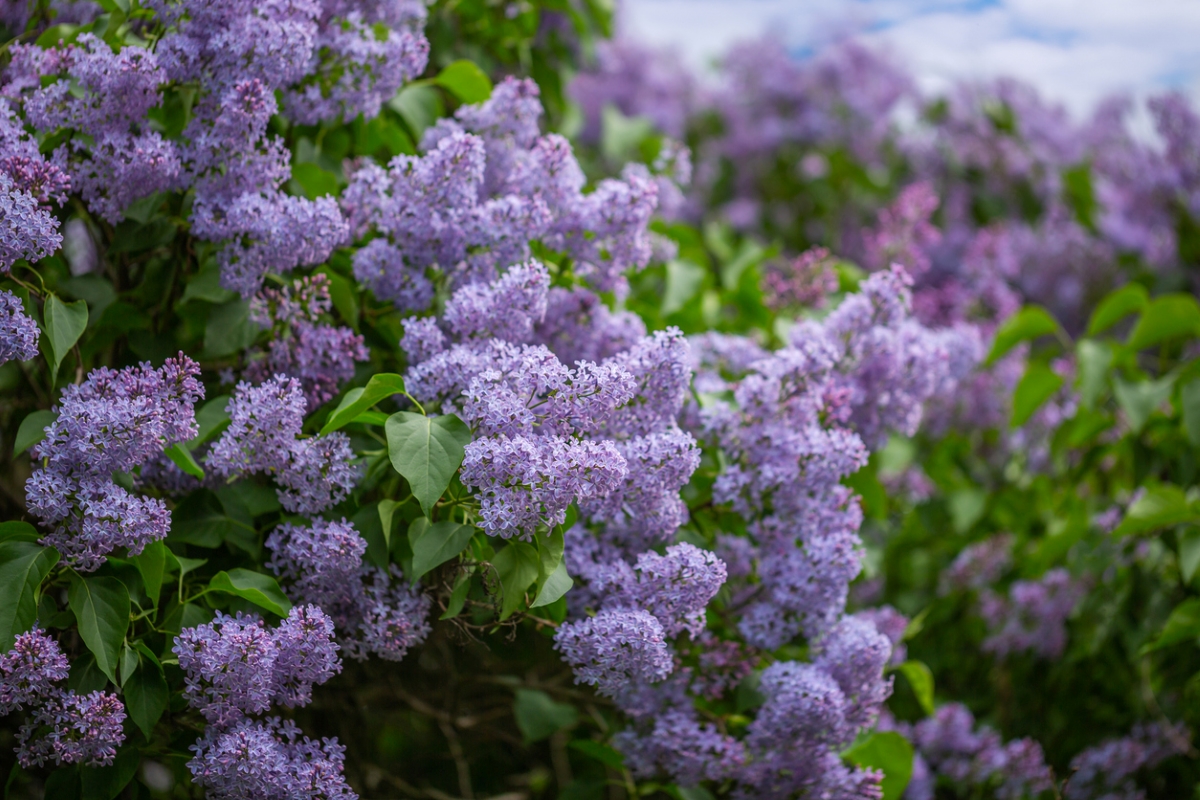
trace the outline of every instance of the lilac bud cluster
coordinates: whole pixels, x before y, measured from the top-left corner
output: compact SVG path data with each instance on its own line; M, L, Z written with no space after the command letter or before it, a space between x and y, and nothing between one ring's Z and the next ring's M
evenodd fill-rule
M912 726L887 718L881 721L881 728L901 731L913 743L917 752L914 761L912 779L905 794L906 800L934 800L936 786L945 784L963 791L990 789L999 800L1018 800L1035 796L1054 787L1053 771L1045 762L1041 746L1033 739L1017 739L1004 743L999 734L984 725L976 726L974 717L966 707L953 703L940 707L935 715Z
M221 477L262 473L274 478L280 503L290 512L311 515L317 514L341 501L357 481L357 469L348 437L340 432L306 438L302 437L306 400L299 379L276 375L256 388L245 382L239 383L227 408L231 422L207 455L205 464Z
M103 692L80 695L56 685L67 679L70 667L57 642L36 628L18 635L12 648L0 657L0 716L8 715L16 709L28 709L26 720L17 733L17 758L21 766L28 769L52 761L55 765L81 763L91 766L111 765L118 746L124 741L123 724L126 716L123 703L114 695Z
M165 447L194 438L197 432L194 405L205 393L197 378L200 366L181 354L156 371L147 363L117 371L106 368L95 369L82 384L70 385L64 390L55 421L46 427L46 437L33 448L36 468L26 483L26 500L30 511L50 531L41 541L56 548L78 570L91 571L99 567L108 553L121 546L136 556L146 544L165 538L170 526L170 513L162 500L137 495L114 481L113 473L128 473L160 455Z
M1049 571L1038 580L1013 582L1006 597L985 589L980 596L979 610L988 627L988 635L982 649L1000 656L1031 651L1045 658L1055 659L1062 655L1067 643L1066 621L1087 590L1086 585L1072 577L1066 569L1058 568Z
M395 565L388 570L363 563L366 542L351 524L343 520L339 522L316 521L309 528L284 523L269 535L266 545L273 555L269 566L282 578L290 582L292 595L299 601L316 605L327 610L337 630L339 643L346 655L361 660L372 654L391 661L400 661L409 649L423 642L430 630L427 620L431 602L428 596L410 589Z
M219 614L213 622L183 630L172 647L185 674L185 698L209 723L204 735L191 748L196 755L187 763L195 782L213 797L226 798L356 797L342 777L344 750L333 738L315 742L302 735L292 722L273 717L262 720L253 718L277 704L289 708L306 705L311 700L312 688L342 671L332 621L317 605L295 606L277 628L271 630L258 617Z
M336 327L320 321L332 308L327 278L322 274L295 280L291 286L261 291L251 303L251 313L256 322L269 332L270 340L266 352L251 352L244 377L252 383L262 383L277 374L299 379L304 389L308 410L314 410L335 396L343 384L354 376L354 362L367 360L368 355L362 336L345 327Z
M454 120L441 120L424 134L421 157L397 156L386 168L364 162L352 175L341 202L354 236L377 235L355 254L355 276L381 299L391 300L402 309L425 310L434 296L429 271L435 266L459 285L493 280L501 269L529 256L529 243L535 240L574 259L574 272L602 291L623 286L623 271L646 266L652 252L646 227L657 201L657 184L648 176L628 174L621 180L603 180L590 194L583 194L584 176L566 140L556 135L539 136L538 123L542 110L534 82L509 78L495 88L491 98L482 104L460 108Z
M36 357L38 351L39 329L33 319L26 315L21 300L11 292L0 290L0 364L13 360L25 361Z

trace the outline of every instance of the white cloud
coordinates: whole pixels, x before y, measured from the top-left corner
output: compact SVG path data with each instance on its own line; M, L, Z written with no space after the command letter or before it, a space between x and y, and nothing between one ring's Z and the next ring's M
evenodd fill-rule
M816 47L836 35L856 30L862 39L889 47L907 64L923 87L934 91L963 78L1010 75L1030 82L1078 115L1087 113L1099 99L1114 92L1127 92L1139 97L1167 88L1182 88L1200 98L1200 3L1195 0L625 0L625 26L630 34L650 42L675 46L694 64L708 63L735 42L770 31L798 50Z

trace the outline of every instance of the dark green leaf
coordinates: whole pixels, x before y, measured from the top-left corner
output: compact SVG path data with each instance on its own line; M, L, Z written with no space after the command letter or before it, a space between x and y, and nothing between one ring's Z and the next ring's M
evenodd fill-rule
M1167 647L1184 641L1196 639L1200 634L1200 598L1189 598L1175 607L1169 617L1161 633L1154 642L1146 646L1145 651L1151 651Z
M934 680L931 670L923 661L909 660L899 665L897 669L907 680L923 710L928 715L934 714Z
M13 457L17 456L45 438L46 434L45 428L54 422L58 416L56 412L47 410L39 410L30 413L22 420L14 440Z
M1191 529L1182 533L1179 538L1179 564L1181 575L1185 582L1190 582L1200 566L1200 530Z
M12 538L0 543L0 652L7 652L12 646L16 636L28 630L36 620L37 610L37 594L41 583L60 558L58 552L52 548L44 547L34 542Z
M912 746L904 736L895 732L876 732L843 753L843 757L850 763L865 767L871 767L882 771L885 775L882 784L883 800L900 800L911 778L914 752Z
M1064 378L1043 364L1034 362L1029 364L1025 373L1014 392L1011 425L1015 428L1022 425L1063 386Z
M1200 377L1189 382L1182 387L1180 394L1181 414L1184 430L1188 440L1193 446L1200 447Z
M1188 294L1178 293L1161 295L1150 302L1141 315L1128 340L1128 345L1135 350L1140 350L1180 336L1196 334L1200 329L1200 307L1195 298Z
M438 619L445 620L454 618L462 611L470 588L471 580L471 573L467 572L460 576L454 588L448 601L446 610Z
M126 682L123 688L123 695L131 719L143 733L147 740L151 738L154 727L161 716L166 711L168 700L168 688L161 667L143 657L138 668Z
M0 523L0 541L16 540L28 542L36 542L40 537L35 527L29 523L22 521L9 521Z
M1113 351L1109 346L1093 340L1085 339L1079 342L1076 349L1079 372L1078 383L1082 405L1086 408L1093 408L1107 385L1109 372L1114 359Z
M314 200L319 197L339 194L340 183L337 176L314 163L293 163L291 172L292 178L309 200Z
M388 104L405 122L416 141L419 141L425 130L444 114L442 101L437 90L428 85L414 82L403 88Z
M72 765L57 768L50 773L46 781L44 789L43 800L80 800L82 793L80 774L80 768Z
M183 471L187 474L200 479L204 479L205 475L203 470L197 463L189 450L180 443L176 443L168 447L164 451L165 455Z
M199 300L217 304L227 303L237 297L236 293L221 286L221 269L216 259L205 262L198 273L189 280L179 303L184 304L192 300Z
M206 402L196 413L198 431L197 436L185 444L189 449L194 450L202 444L217 436L227 428L230 420L226 407L230 399L229 395L221 395Z
M225 304L213 307L209 313L205 329L204 348L203 356L207 358L218 358L231 355L250 346L261 332L259 325L251 320L249 303L240 297Z
M282 617L287 615L293 605L280 588L274 577L244 569L238 568L220 572L211 579L208 589L238 596L270 612Z
M161 541L155 541L146 545L141 553L132 559L140 574L148 597L155 606L157 606L167 568L167 564L169 551Z
M445 415L432 418L409 412L399 412L389 417L385 427L390 460L396 470L407 479L425 514L429 517L435 504L449 485L464 456L464 448L471 440L471 431L456 415Z
M1148 302L1148 294L1145 288L1139 284L1128 284L1104 296L1090 318L1086 335L1093 336L1106 330L1128 315L1140 311L1145 308Z
M117 668L130 618L131 603L125 585L113 577L84 577L72 572L68 594L69 606L77 619L80 636L95 658L97 667L116 685L117 681Z
M1041 306L1028 305L1007 319L997 330L993 341L993 345L985 363L987 365L994 363L1022 342L1032 340L1060 330L1058 323L1050 313Z
M80 767L80 774L82 781L82 800L114 800L133 779L141 762L141 755L136 747L126 746L119 750L113 764L106 767Z
M47 297L43 312L43 327L45 331L51 355L51 374L57 375L60 364L83 333L87 326L88 316L87 303L81 299L70 303L65 303L52 293Z
M1135 434L1141 431L1152 413L1166 403L1170 396L1175 379L1172 374L1155 381L1143 381L1135 383L1128 383L1117 377L1113 377L1113 391L1118 403L1129 419L1131 429Z
M216 548L228 538L237 537L239 527L245 527L245 523L229 517L221 501L213 492L201 489L185 497L172 512L172 527L168 537L170 541L196 545L207 548Z
M1168 484L1161 484L1149 488L1127 511L1124 518L1112 534L1117 537L1146 533L1183 523L1200 521L1200 516L1189 503L1185 494L1179 487Z
M625 768L622 754L608 745L590 740L574 740L569 743L570 748L582 753L607 766L617 770Z
M355 330L359 330L359 299L353 282L328 267L324 267L317 272L326 276L332 305L346 322Z
M458 60L448 65L434 78L434 82L452 93L457 99L466 104L475 104L485 102L491 95L493 86L488 76L474 63L468 60Z
M363 412L371 408L382 400L406 391L402 376L395 374L385 373L372 376L365 387L353 389L349 391L321 429L321 434L327 434L340 428L351 422Z
M535 600L531 603L530 608L542 607L553 603L566 594L573 587L573 580L567 572L565 561L559 561L553 572L545 578Z
M492 563L498 573L503 591L503 596L500 619L507 619L523 602L525 592L537 579L539 572L539 557L537 551L531 546L523 542L511 541L492 558Z
M513 708L514 717L527 743L539 741L548 737L558 731L573 725L578 721L578 712L572 705L555 702L547 693L538 690L519 688L515 693Z
M431 524L427 518L423 517L411 523L408 530L408 536L413 555L412 569L409 579L414 583L431 570L461 553L466 547L475 531L473 526L447 521Z

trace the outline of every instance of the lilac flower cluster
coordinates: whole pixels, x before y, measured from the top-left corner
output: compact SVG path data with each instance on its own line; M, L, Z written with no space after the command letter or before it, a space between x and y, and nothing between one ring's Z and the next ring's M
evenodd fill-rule
M1072 759L1070 766L1071 773L1063 789L1064 800L1088 800L1099 797L1109 800L1140 800L1146 796L1133 780L1140 770L1153 767L1172 756L1188 752L1191 739L1190 733L1184 725L1173 726L1156 723L1137 723L1127 736L1109 739L1080 753Z
M253 718L276 704L292 708L310 703L312 688L342 671L332 621L317 605L295 606L277 628L271 630L258 617L218 614L213 622L183 630L172 647L185 674L185 698L209 723L204 735L191 748L196 755L187 763L195 782L215 798L355 797L341 774L345 751L333 738L315 742L302 735L292 722L273 717L262 720Z
M62 204L71 181L59 167L46 161L39 151L36 141L28 135L5 98L0 103L0 272L8 272L18 259L36 261L55 252L63 244L58 221L51 213L48 204L52 199Z
M998 534L987 539L964 547L941 575L939 591L943 594L953 591L981 590L991 585L1011 567L1013 538L1010 534Z
M775 260L768 265L762 280L764 302L773 309L780 310L792 306L819 308L825 304L828 295L833 293L838 287L837 275L833 272L829 249L815 246L795 258Z
M314 410L338 394L341 386L354 376L354 362L367 360L368 355L362 336L347 328L328 325L320 321L332 308L327 278L322 274L295 280L291 286L261 291L251 303L251 313L256 322L270 332L270 341L265 352L251 352L244 377L252 383L261 383L278 374L299 379L304 389L308 410Z
M0 364L13 360L25 361L36 357L38 350L39 330L35 321L26 315L21 300L13 293L0 290Z
M1045 658L1055 659L1062 654L1067 643L1066 621L1085 593L1085 584L1073 578L1067 570L1056 567L1037 580L1013 582L1006 597L986 589L980 595L979 612L988 625L989 634L983 645L983 650L1001 656L1030 650Z
M232 422L208 453L205 463L216 474L223 477L261 473L271 476L276 483L280 502L289 512L314 515L340 502L357 481L357 470L348 437L340 432L306 438L301 437L306 401L300 380L277 375L257 387L244 382L239 383L227 408Z
M17 758L21 766L28 769L52 761L57 765L79 763L94 767L111 764L118 746L124 741L123 724L126 716L123 703L114 695L103 692L81 695L57 685L68 678L69 666L56 641L36 628L18 635L12 648L0 657L0 717L9 714L16 709L28 709L26 720L17 733Z
M454 120L441 120L424 134L420 157L398 156L385 168L365 162L353 174L341 201L354 237L378 234L355 254L355 276L382 299L391 300L403 309L425 310L434 293L428 271L435 266L459 285L492 280L506 266L529 257L529 241L538 241L573 258L575 273L603 291L623 285L622 272L647 265L651 252L646 226L657 202L657 184L647 176L628 173L623 180L603 180L590 194L583 194L584 176L565 139L556 135L539 136L538 119L542 110L534 82L507 78L485 103L460 108Z
M906 800L933 800L936 786L944 783L963 790L990 788L998 800L1021 800L1051 789L1054 785L1053 771L1045 762L1041 746L1032 739L1018 739L1004 743L998 733L983 725L977 726L971 711L959 704L947 704L939 708L935 715L912 726L896 722L889 717L881 721L881 728L900 730L916 747L912 779L905 793Z
M146 544L165 538L170 525L170 513L162 500L136 495L114 481L114 473L126 473L159 456L165 447L194 438L197 432L194 404L205 395L197 364L181 354L155 371L148 363L118 371L105 368L94 370L83 383L65 388L54 421L46 429L46 437L32 448L37 466L25 485L28 508L50 532L41 541L58 549L75 568L86 571L96 570L110 551L122 547L135 556Z
M351 524L343 520L339 522L316 521L309 528L286 523L275 529L267 539L266 545L273 555L269 566L282 578L291 582L291 593L299 601L319 606L329 613L337 630L339 644L348 656L361 660L372 654L387 660L400 661L409 649L422 643L431 629L427 621L431 598L409 588L401 573L394 565L388 570L365 564L362 557L366 550L366 542Z

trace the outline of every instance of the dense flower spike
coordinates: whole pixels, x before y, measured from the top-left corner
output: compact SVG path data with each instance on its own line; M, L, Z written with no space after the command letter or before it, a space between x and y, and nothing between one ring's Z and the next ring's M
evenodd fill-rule
M36 323L25 314L24 307L20 299L10 292L0 290L0 364L12 360L25 361L36 357L38 352L39 331Z
M94 571L111 551L122 546L135 556L146 544L166 537L171 515L162 500L137 495L114 481L114 473L127 473L158 456L165 447L191 439L197 434L194 405L205 393L197 378L199 366L181 354L156 371L147 364L118 371L103 368L93 371L84 383L66 387L55 419L46 429L46 437L32 450L41 463L25 485L29 510L50 530L42 542L55 547L80 570Z
M56 765L77 763L89 766L105 766L111 764L125 738L122 728L126 715L124 705L116 695L99 691L84 695L70 691L53 694L30 715L18 734L17 760L26 769L52 762Z
M1133 798L1145 796L1132 779L1139 770L1153 767L1170 757L1185 752L1190 740L1190 732L1182 725L1171 727L1158 723L1139 724L1133 728L1128 736L1107 740L1078 754L1071 762L1071 774L1062 794L1068 800L1083 800L1094 797L1117 798Z
M555 635L555 645L575 671L576 682L594 685L603 694L611 696L629 688L632 683L649 682L664 678L672 670L672 660L666 644L664 630L657 618L643 610L612 609L600 612L596 616L564 624Z
M409 649L421 643L429 633L430 598L409 588L396 566L389 571L363 563L367 543L351 524L343 520L339 522L315 521L310 528L285 523L271 533L265 545L273 554L270 565L281 578L291 581L291 593L300 600L327 609L338 632L338 639L346 655L361 660L372 654L391 661L400 661Z
M240 382L227 408L232 422L209 452L205 463L218 474L224 476L264 473L274 477L280 502L287 510L297 513L315 514L339 502L354 485L357 475L348 438L340 432L309 438L300 438L306 403L300 381L277 374L257 388Z
M56 641L50 638L42 630L35 629L18 635L12 649L0 657L0 716L5 716L15 709L39 704L59 689L52 685L67 679L69 666Z
M346 328L329 325L321 321L332 309L327 278L322 274L298 280L278 290L268 289L258 293L251 304L251 312L258 324L268 330L271 338L266 353L252 353L244 376L253 383L260 383L276 375L298 378L304 387L308 410L312 411L338 394L341 385L354 376L354 362L367 360L368 354L361 336Z
M980 613L988 624L989 634L983 645L984 650L1001 656L1022 651L1031 650L1046 658L1058 658L1066 647L1065 622L1079 601L1085 587L1071 577L1067 570L1059 568L1049 571L1037 581L1017 581L1010 588L1007 598L985 590L980 599Z

